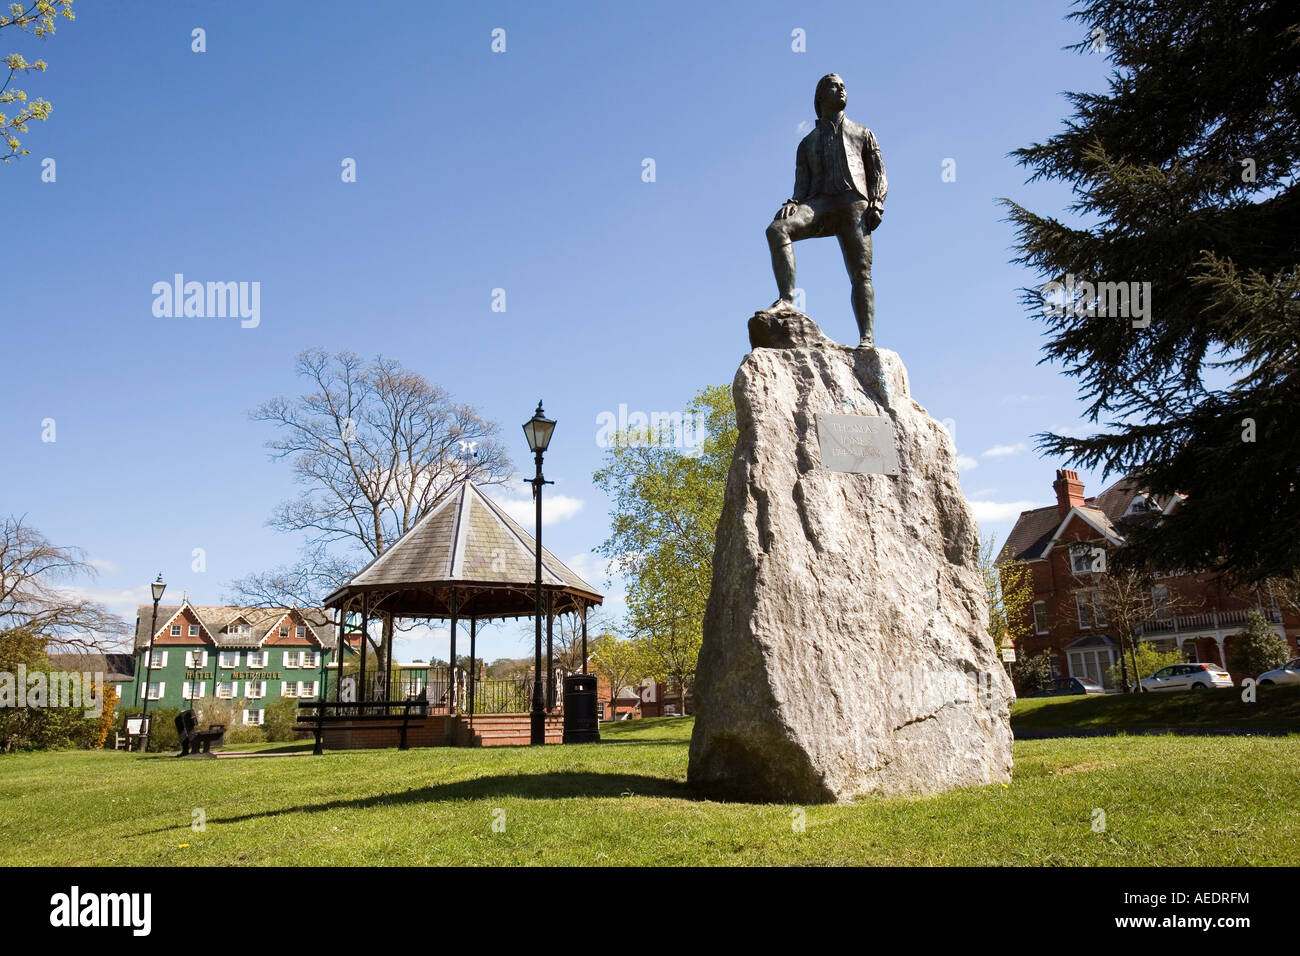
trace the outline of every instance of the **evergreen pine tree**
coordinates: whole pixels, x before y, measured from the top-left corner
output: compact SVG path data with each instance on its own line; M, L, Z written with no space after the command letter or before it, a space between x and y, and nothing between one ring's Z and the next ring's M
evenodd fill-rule
M1013 153L1036 179L1068 181L1076 194L1066 222L1003 200L1017 229L1018 259L1049 281L1151 283L1148 318L1117 316L1113 295L1103 316L1048 309L1054 304L1087 308L1080 289L1068 304L1041 287L1024 289L1024 301L1048 326L1044 357L1078 380L1097 433L1087 437L1040 434L1039 450L1109 474L1133 474L1150 494L1188 496L1170 516L1130 528L1123 559L1137 566L1218 570L1247 583L1300 569L1300 262L1300 6L1286 0L1101 0L1079 3L1069 17L1083 26L1084 40L1070 49L1108 57L1114 65L1106 93L1067 93L1074 111L1061 134Z

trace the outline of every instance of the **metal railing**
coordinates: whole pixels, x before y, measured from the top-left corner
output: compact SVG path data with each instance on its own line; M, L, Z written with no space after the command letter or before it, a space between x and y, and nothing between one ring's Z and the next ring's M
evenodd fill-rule
M1245 626L1252 611L1261 614L1268 623L1277 624L1281 622L1281 615L1277 609L1255 608L1223 610L1214 609L1196 614L1173 615L1145 620L1141 626L1142 637L1167 636L1185 633L1202 633L1210 631L1228 629L1239 629Z
M533 682L530 676L526 678L481 680L472 682L473 704L472 712L476 715L490 714L529 713L532 705ZM470 711L469 701L467 698L461 706L462 711Z

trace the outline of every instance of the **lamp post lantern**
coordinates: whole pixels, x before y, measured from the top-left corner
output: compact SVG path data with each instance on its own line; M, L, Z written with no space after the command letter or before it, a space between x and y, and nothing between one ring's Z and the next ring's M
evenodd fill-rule
M551 483L544 480L542 468L544 454L550 442L556 422L545 417L540 399L537 408L532 418L522 426L530 449L535 455L536 475L531 481L535 503L536 515L535 541L536 557L535 600L535 660L533 689L530 718L530 745L541 745L545 743L545 713L543 707L542 683L542 491L545 484Z
M149 686L151 677L153 652L158 606L165 590L165 586L160 573L155 581L151 583L153 606L151 622L150 638L147 653L143 699L142 717L147 717L149 700Z

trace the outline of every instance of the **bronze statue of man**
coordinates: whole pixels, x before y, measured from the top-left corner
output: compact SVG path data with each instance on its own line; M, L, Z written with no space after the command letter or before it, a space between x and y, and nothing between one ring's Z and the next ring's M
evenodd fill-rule
M881 223L887 184L882 157L873 132L845 118L846 94L843 79L833 72L819 79L813 99L818 123L797 148L795 185L792 196L778 211L766 231L779 297L771 309L792 309L795 280L794 240L835 235L838 239L852 286L851 301L859 329L861 348L873 345L874 295L871 280L872 246L871 232Z

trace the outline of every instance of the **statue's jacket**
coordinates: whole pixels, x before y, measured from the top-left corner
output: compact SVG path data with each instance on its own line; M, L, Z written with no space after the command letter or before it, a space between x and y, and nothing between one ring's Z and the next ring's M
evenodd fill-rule
M883 161L876 138L870 129L855 123L845 117L841 126L841 134L848 168L854 188L882 216L887 190L887 183ZM795 184L792 199L800 204L809 200L814 185L822 181L821 138L833 134L820 122L800 143L797 151Z

